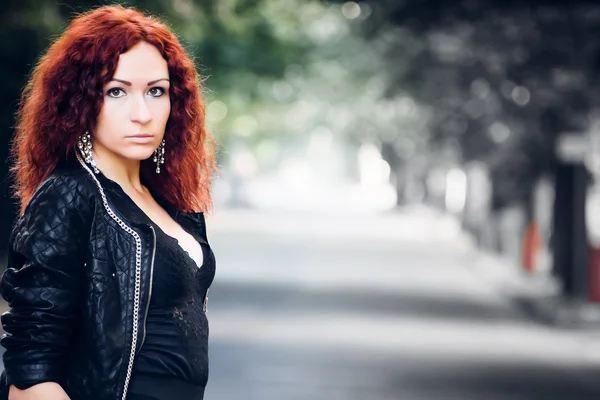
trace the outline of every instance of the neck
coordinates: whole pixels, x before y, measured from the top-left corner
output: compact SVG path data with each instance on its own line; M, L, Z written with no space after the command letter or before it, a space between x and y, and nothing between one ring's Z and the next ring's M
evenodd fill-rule
M126 191L135 190L141 193L145 192L140 180L140 161L125 158L101 146L93 143L92 155L96 163L97 168L108 178L116 182Z

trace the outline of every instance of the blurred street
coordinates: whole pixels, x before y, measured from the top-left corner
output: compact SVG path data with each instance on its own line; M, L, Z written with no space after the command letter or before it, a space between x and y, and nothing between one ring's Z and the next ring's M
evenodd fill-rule
M130 152L130 136L144 131L163 138L161 145L127 161L142 164L141 181L179 209L202 211L211 198L216 212L207 218L207 232L217 260L217 274L208 299L211 370L206 400L502 400L600 400L600 158L600 3L587 0L554 1L436 0L227 0L129 0L123 3L165 23L176 34L179 45L156 45L149 32L111 48L107 34L70 38L76 17L108 2L101 0L35 0L4 2L0 16L3 83L0 100L0 184L0 273L5 271L10 240L28 236L10 235L16 216L25 211L31 195L84 136L91 147L115 153L118 161ZM141 121L136 99L154 103L154 96L124 96L139 90L121 75L127 54L140 40L155 46L168 65L169 87L159 88L170 106ZM169 53L183 48L196 69L199 85L193 88ZM114 89L123 90L123 108L103 107ZM40 252L50 261L55 242L67 242L60 235L46 235L53 238ZM211 182L211 187L188 182L198 161L198 176ZM109 143L101 121L110 117L124 122L111 124ZM199 157L184 160L183 144ZM130 83L131 89L112 87L113 81ZM101 195L95 205L100 211L107 196ZM160 179L153 172L166 159ZM40 311L23 304L33 317ZM76 328L91 326L86 318ZM8 307L0 297L0 313ZM160 128L145 129L160 120ZM190 140L200 131L203 140Z
M212 400L239 399L337 399L402 400L459 399L596 399L600 397L600 382L593 376L598 369L593 357L595 340L592 333L559 330L536 323L517 309L475 270L473 249L461 236L454 221L426 208L417 207L377 216L360 215L262 214L256 212L218 210L209 221L209 234L218 262L217 279L210 292L209 317L211 325L211 374L206 398Z

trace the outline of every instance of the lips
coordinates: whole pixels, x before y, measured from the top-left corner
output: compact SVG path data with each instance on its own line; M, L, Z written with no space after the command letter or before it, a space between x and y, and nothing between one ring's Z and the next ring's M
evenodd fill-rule
M155 139L153 135L147 134L135 134L137 135L127 136L126 138L130 144L131 143L143 145L150 145L154 143L156 139Z

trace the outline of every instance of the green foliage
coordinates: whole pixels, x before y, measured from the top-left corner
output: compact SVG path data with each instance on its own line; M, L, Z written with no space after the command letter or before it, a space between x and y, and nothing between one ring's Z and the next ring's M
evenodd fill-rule
M17 98L28 73L43 50L64 29L70 18L78 13L104 4L117 3L136 8L159 16L173 29L195 60L201 75L205 78L206 97L208 105L218 100L228 108L224 118L214 123L214 130L223 149L234 132L230 130L238 118L259 112L266 107L278 108L279 101L263 87L285 80L286 70L290 65L302 68L310 58L308 54L319 45L311 35L312 23L326 7L314 1L286 0L271 1L260 0L134 0L113 2L82 0L66 0L59 3L49 0L9 2L1 17L5 23L0 31L5 40L3 52L11 62L3 65L6 84L13 85L2 93L6 96L4 104L14 104L12 108L3 110L4 126L11 126ZM269 127L261 127L259 134L268 135ZM5 138L10 137L10 131L4 131ZM18 36L20 41L10 40Z

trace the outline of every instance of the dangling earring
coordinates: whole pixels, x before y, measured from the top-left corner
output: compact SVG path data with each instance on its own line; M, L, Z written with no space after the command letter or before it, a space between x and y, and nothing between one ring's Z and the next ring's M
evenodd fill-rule
M165 143L165 142L164 138L158 148L154 151L154 154L153 161L157 163L156 168L156 173L159 174L160 172L160 164L164 164Z
M92 166L95 173L98 174L100 172L97 167L95 161L92 156L92 148L91 137L88 131L84 132L86 133L79 137L78 143L78 147L82 153L86 162Z

